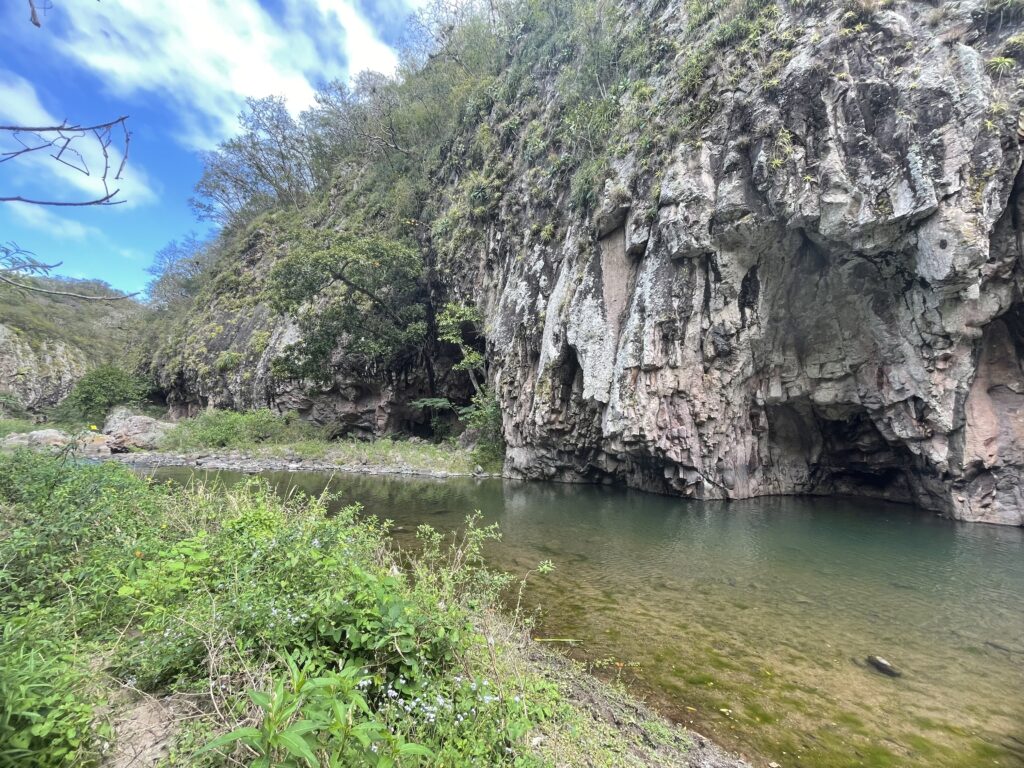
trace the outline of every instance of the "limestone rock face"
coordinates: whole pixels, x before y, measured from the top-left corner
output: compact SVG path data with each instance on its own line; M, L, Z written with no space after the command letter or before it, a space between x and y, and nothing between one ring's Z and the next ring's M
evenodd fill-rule
M81 351L58 340L47 340L33 345L26 340L24 335L5 325L0 324L0 393L12 396L24 408L32 410L57 404L69 394L74 385L86 372L87 360Z
M461 288L486 308L491 369L505 414L508 474L519 477L587 481L622 480L635 487L695 498L743 498L772 494L852 494L912 502L960 519L1024 525L1024 300L1022 274L1024 186L1016 123L1022 95L1017 85L988 76L985 59L998 53L999 35L977 32L979 7L964 1L926 24L923 3L898 3L875 14L866 35L847 28L841 7L800 34L770 93L746 76L715 95L718 105L697 140L676 144L654 168L635 150L618 160L593 217L570 225L555 244L521 237L523 207L507 201L493 224L471 284ZM642 189L652 174L661 179L654 209L639 194L624 202L622 191ZM668 11L655 24L679 23ZM673 88L670 76L654 86Z
M152 450L158 448L160 440L173 425L150 417L133 413L129 408L117 407L108 416L103 426L103 434L110 438L110 446L113 451L119 452L131 449Z

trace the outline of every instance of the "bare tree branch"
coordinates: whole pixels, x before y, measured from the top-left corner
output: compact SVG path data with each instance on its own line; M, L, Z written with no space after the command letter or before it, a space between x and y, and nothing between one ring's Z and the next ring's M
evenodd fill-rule
M127 161L131 137L127 124L128 116L122 116L117 119L98 124L85 126L64 122L58 125L34 126L0 125L0 134L7 134L17 146L0 152L0 164L34 153L46 153L57 162L90 177L98 179L103 187L104 195L80 202L70 201L39 200L20 196L0 196L0 202L20 202L39 205L72 206L113 205L124 201L114 199L120 190L111 190L110 182L122 180L124 167ZM90 169L88 158L91 154L99 168ZM115 137L120 141L121 147L115 146Z
M0 274L0 282L10 285L23 290L49 295L76 298L76 299L92 301L119 301L129 299L139 295L138 292L124 295L107 297L101 296L93 296L63 291L50 290L45 288L18 283Z
M70 202L40 200L25 198L20 196L0 197L0 202L19 202L36 205L48 206L71 207L81 207L101 205L113 205L122 204L128 201L123 200L112 200L120 191L120 189L115 189L102 197L91 200Z
M61 263L48 264L41 262L31 253L20 248L14 243L0 244L0 282L25 291L49 295L66 297L89 301L120 301L138 296L138 293L114 296L103 296L79 294L73 292L50 289L40 286L22 283L12 279L11 275L33 275L46 276Z

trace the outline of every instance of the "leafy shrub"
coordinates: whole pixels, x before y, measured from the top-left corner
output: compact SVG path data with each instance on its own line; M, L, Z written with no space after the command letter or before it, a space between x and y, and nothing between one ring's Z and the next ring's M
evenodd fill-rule
M474 456L478 462L486 467L499 469L504 459L505 445L502 427L502 415L499 402L491 390L483 387L473 398L470 406L461 409L460 413L469 428L477 431L478 435Z
M274 364L275 375L329 382L336 372L334 354L341 338L346 339L346 355L359 358L367 368L399 371L418 354L426 337L425 296L422 282L424 266L420 251L403 242L377 237L358 237L301 221L289 224L283 234L292 244L287 256L278 260L271 271L267 297L276 311L296 315L303 339L287 347Z
M5 418L25 418L27 415L27 411L18 399L13 395L5 393L0 393L0 419Z
M101 420L111 408L117 405L135 405L143 400L149 388L146 382L139 377L113 365L102 365L86 373L76 384L72 391L62 404L61 410L68 415L95 420Z
M9 622L0 633L0 766L30 765L45 768L64 766L86 766L95 764L94 742L112 737L110 726L97 720L94 696L90 695L91 684L87 672L53 640L39 637L29 639L23 627Z
M570 199L573 207L579 211L589 211L596 205L607 174L607 160L603 158L596 158L582 164L572 177L570 184Z
M213 448L244 447L260 444L284 443L310 439L318 436L320 431L291 414L279 414L267 409L243 412L222 410L207 411L194 418L180 422L164 436L161 446L168 450L192 450Z
M242 742L259 754L255 765L507 765L515 765L526 733L557 710L557 692L551 684L530 674L495 678L495 651L475 626L473 611L492 605L510 580L482 568L481 547L497 532L470 519L455 545L427 527L421 529L422 552L403 567L389 549L385 526L353 506L328 515L327 498L278 497L265 482L254 480L224 492L197 486L176 490L154 484L117 465L79 465L36 453L0 457L0 509L6 509L0 555L4 575L0 616L5 625L0 646L0 751L14 765L28 748L36 765L90 765L99 759L101 738L109 733L95 715L104 701L89 656L61 655L56 646L92 648L111 673L146 691L202 691L211 708L190 721L177 746L186 765L222 764L215 752L243 760ZM198 753L188 744L210 742Z
M131 552L147 548L147 538L159 514L161 489L151 488L127 471L113 471L111 466L83 465L70 472L61 459L46 459L25 450L0 459L0 511L7 502L10 506L3 514L4 534L0 538L0 613L21 609L35 602L57 599L73 587L78 597L73 619L85 625L90 621L92 609L103 610L110 597L107 571L111 559L126 554L125 569L131 565Z

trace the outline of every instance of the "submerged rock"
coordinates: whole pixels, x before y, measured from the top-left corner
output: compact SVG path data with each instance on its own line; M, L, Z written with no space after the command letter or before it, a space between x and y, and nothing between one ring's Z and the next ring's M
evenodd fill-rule
M879 656L873 655L870 655L865 658L869 665L881 673L891 677L901 677L902 673L897 669L887 660Z

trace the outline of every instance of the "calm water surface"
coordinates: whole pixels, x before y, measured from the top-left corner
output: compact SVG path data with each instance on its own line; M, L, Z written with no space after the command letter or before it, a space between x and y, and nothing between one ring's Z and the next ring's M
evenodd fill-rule
M950 522L903 506L852 500L777 498L727 503L686 501L611 488L466 479L434 480L373 476L266 473L275 486L319 493L326 485L400 527L395 537L406 546L420 522L453 531L473 509L501 527L503 539L488 550L490 564L520 575L549 558L556 566L554 573L529 579L528 599L542 610L537 636L578 639L570 653L614 673L668 715L749 756L759 766L775 760L783 766L1024 766L1024 529ZM888 678L863 665L868 654L882 655L905 673L900 679ZM190 477L191 470L165 469L156 474L176 481ZM229 483L243 476L231 473L210 473Z

